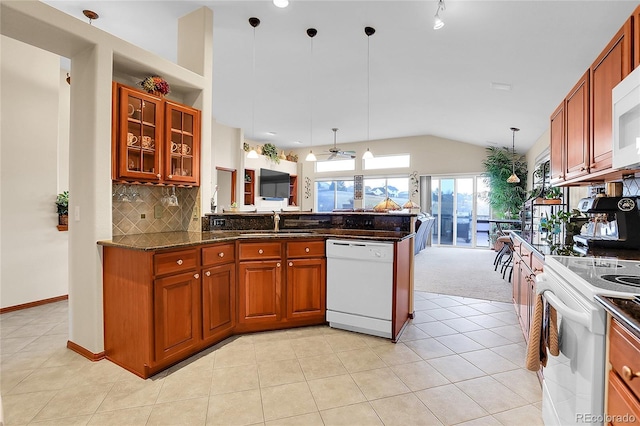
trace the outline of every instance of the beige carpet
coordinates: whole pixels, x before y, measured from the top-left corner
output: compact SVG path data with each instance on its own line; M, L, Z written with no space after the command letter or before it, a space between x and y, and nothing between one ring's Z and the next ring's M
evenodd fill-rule
M415 290L421 291L505 302L512 302L512 288L507 279L503 279L500 273L493 270L493 261L497 252L487 249L475 249L440 247L427 247L415 256Z

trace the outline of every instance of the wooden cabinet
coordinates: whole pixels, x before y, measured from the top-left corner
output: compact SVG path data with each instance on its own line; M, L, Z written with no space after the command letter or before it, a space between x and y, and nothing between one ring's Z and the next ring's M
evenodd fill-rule
M631 60L632 50L631 46L632 22L630 18L612 39L590 68L590 79L591 133L589 154L590 158L589 172L593 173L612 168L612 89L631 72Z
M543 260L537 252L517 235L511 234L512 242L514 249L514 272L512 277L513 299L516 311L525 338L528 342L530 329L536 297L536 283L535 278L539 273L543 272Z
M199 311L198 307L199 299L199 274L193 271L156 279L154 283L153 309L154 315L154 324L155 361L160 361L184 353L190 353L199 340Z
M293 175L290 175L290 183L289 196L288 205L293 206L297 206L298 204L298 199L297 195L298 193L298 189L297 176Z
M632 15L633 30L632 31L633 42L631 43L633 46L633 69L634 69L640 66L640 5L635 10Z
M200 111L138 90L114 83L113 88L113 103L112 179L130 182L146 182L172 184L199 185L200 167Z
M244 205L255 205L255 170L249 169L245 169L244 180Z
M565 157L565 179L568 180L586 175L588 171L589 126L589 72L587 71L573 88L565 99Z
M231 334L235 325L236 310L235 248L235 244L221 244L202 248L202 308L203 340L208 343L215 343Z
M287 259L286 278L286 317L290 319L301 318L311 318L324 319L326 310L326 269L325 246L324 240L317 241L291 242L286 244Z
M565 105L564 100L556 109L551 116L550 121L550 183L555 184L563 182L565 179L564 169L565 169L564 153L565 149Z
M611 425L626 424L640 424L640 340L628 331L615 319L611 319L609 330L609 363L611 367L607 377L608 381L607 390L606 413Z

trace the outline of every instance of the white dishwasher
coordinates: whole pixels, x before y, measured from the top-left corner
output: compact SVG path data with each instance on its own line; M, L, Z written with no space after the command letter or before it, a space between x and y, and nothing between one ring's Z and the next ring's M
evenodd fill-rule
M347 240L327 239L326 244L327 270L327 306L326 317L331 327L364 333L392 339L393 266L394 258L394 243Z

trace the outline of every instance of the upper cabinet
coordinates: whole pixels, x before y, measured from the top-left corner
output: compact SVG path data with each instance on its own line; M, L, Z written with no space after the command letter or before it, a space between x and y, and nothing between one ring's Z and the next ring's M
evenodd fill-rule
M629 19L628 19L554 112L550 118L551 184L570 184L584 181L603 180L607 174L615 172L612 168L612 89L630 73L633 64L639 64L638 40L640 33L640 6ZM631 42L634 37L636 42Z
M632 45L631 39L632 29L632 19L629 19L614 37L590 68L591 98L590 102L591 108L591 126L590 157L589 171L592 173L611 168L612 164L612 89L632 71L631 65Z
M200 111L138 90L114 83L113 121L112 172L112 179L134 182L192 185L198 186L200 173Z
M635 9L635 10L632 16L633 27L632 31L633 41L632 45L634 46L633 59L633 67L634 69L640 66L640 6Z

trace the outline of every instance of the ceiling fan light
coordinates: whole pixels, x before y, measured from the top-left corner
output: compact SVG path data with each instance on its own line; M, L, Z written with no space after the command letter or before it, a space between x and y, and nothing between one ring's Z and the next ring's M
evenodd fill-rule
M519 183L520 181L519 177L514 173L513 173L506 179L507 183Z
M281 8L285 8L289 5L289 1L287 0L273 0L273 4L277 7Z
M258 159L259 157L259 156L256 150L252 148L248 153L247 156L247 158L254 159Z
M318 161L317 160L316 156L313 153L311 149L309 153L306 157L305 160L305 161L314 162Z
M362 159L365 160L371 159L375 157L374 156L370 150L371 149L367 148L367 151L363 154Z

